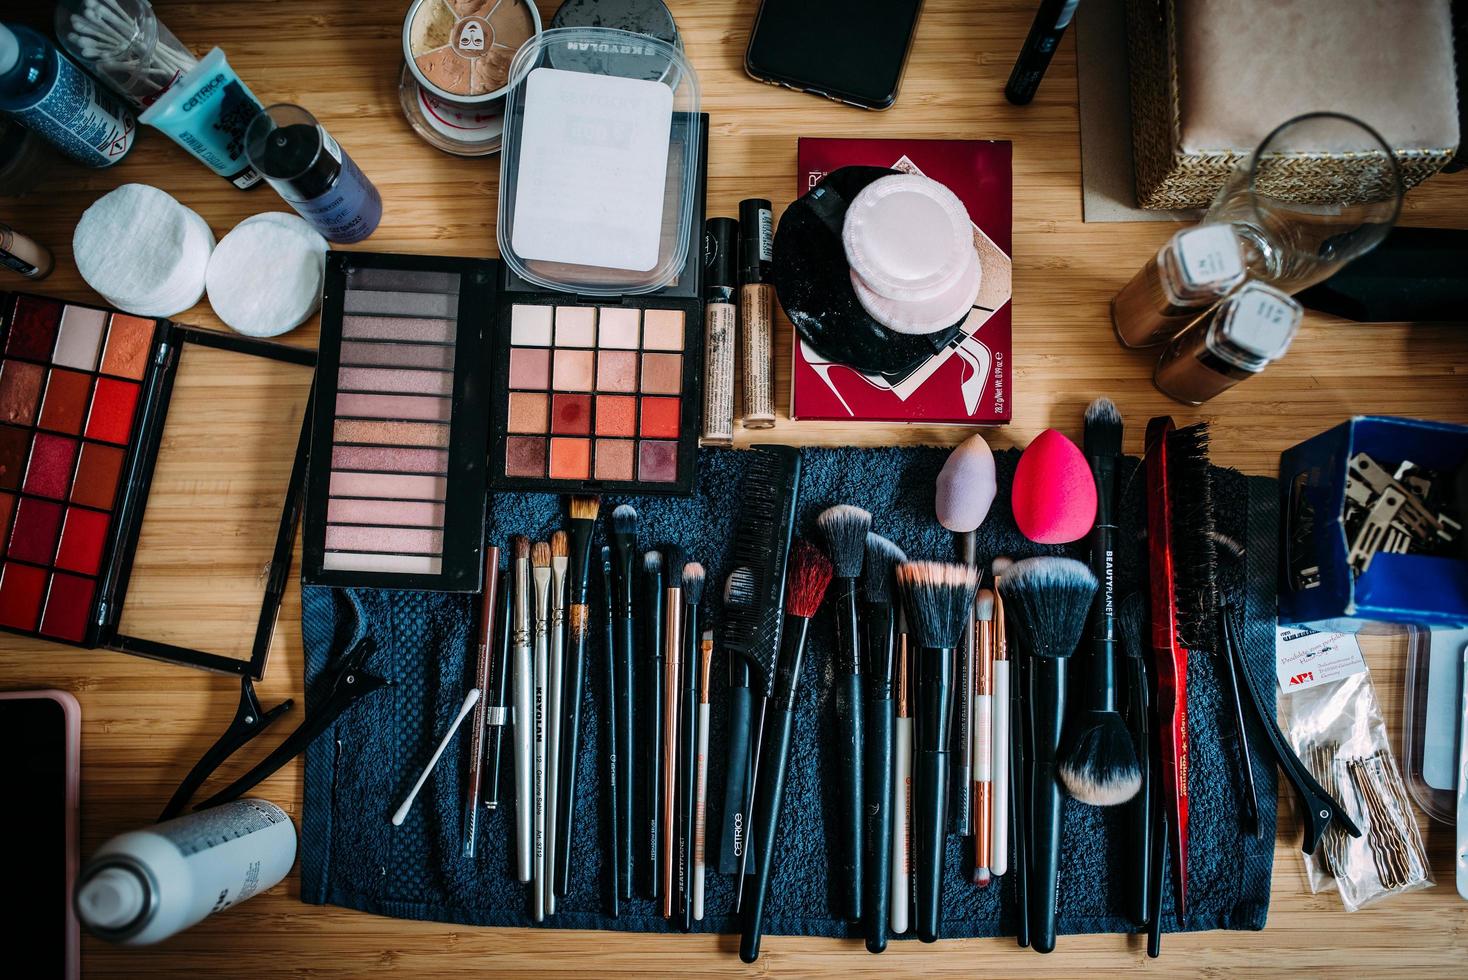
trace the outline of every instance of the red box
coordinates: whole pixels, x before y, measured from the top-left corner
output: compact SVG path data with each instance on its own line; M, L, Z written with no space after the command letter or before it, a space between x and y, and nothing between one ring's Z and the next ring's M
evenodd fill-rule
M793 346L791 417L796 419L988 425L1009 423L1012 415L1011 262L1012 177L1009 141L801 138L798 143L799 194L804 194L830 171L852 165L879 166L926 175L948 186L964 203L974 224L975 247L982 265L981 289L976 304L955 341L905 376L866 374L842 364L825 361L796 335Z

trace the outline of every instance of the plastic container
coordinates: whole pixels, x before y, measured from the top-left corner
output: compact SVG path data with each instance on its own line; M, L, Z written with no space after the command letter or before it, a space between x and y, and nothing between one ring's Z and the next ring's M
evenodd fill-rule
M260 103L231 67L222 49L214 48L196 66L173 85L140 117L142 122L157 128L217 174L241 189L247 189L260 183L260 174L249 164L244 151L245 132L252 119L262 111Z
M693 225L700 159L698 120L700 94L696 72L677 47L650 37L604 28L566 28L547 31L521 48L510 68L513 84L506 98L497 237L501 257L519 278L541 287L593 296L646 294L671 283L685 268Z
M58 0L55 15L56 36L73 57L138 110L145 109L198 64L198 60L156 16L150 3L145 0Z
M132 149L138 125L131 112L50 41L26 26L0 24L0 111L10 115L78 163L97 168L110 167L124 158Z
M1407 785L1414 802L1432 819L1452 826L1457 820L1457 774L1464 761L1458 758L1462 726L1463 654L1468 645L1468 630L1432 630L1412 629L1410 639L1405 681L1402 755Z

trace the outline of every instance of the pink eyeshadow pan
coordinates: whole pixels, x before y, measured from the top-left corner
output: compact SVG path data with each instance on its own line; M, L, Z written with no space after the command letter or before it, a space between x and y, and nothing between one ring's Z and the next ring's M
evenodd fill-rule
M444 520L445 508L443 504L416 501L332 499L328 502L327 519L330 524L359 524L392 525L419 527L442 527Z
M414 554L441 554L443 550L443 531L386 527L333 526L326 528L325 547L335 551L361 551Z
M671 309L647 309L644 314L643 347L650 350L681 351L684 347L684 315L682 311Z
M435 449L393 447L346 446L337 446L333 448L332 467L338 470L358 470L392 472L441 474L446 472L448 464L447 451Z
M642 357L642 391L647 394L678 394L681 388L682 356L678 354L656 353L645 353Z
M598 439L596 443L595 456L595 479L626 481L634 479L634 448L635 444L632 440L616 439Z
M593 390L594 352L587 350L577 350L557 349L554 353L555 364L554 373L554 386L556 390L564 391L589 392Z
M446 498L447 478L436 476L366 473L355 473L332 471L329 483L329 492L331 497L352 497L399 500L442 501Z
M549 388L550 374L550 350L535 348L512 348L510 353L509 374L509 387L520 389L545 390Z
M647 482L674 482L677 478L677 450L678 446L677 442L645 441L639 443L638 479Z
M400 420L434 421L449 422L452 414L451 401L448 397L423 397L371 394L340 393L337 398L337 417Z
M635 352L627 351L604 351L599 352L597 362L597 390L608 392L635 392L637 385L637 356Z
M342 367L339 373L339 390L349 391L423 394L441 396L451 396L453 388L453 375L447 372L380 368Z
M342 318L342 333L344 338L351 340L392 340L425 343L439 343L450 344L454 342L456 324L453 320L409 317L390 317L349 315Z

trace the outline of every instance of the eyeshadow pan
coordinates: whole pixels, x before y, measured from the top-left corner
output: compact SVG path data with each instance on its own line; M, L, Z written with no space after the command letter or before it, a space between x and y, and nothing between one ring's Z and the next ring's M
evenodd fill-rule
M106 514L74 507L67 510L55 561L56 567L94 576L100 571L109 519Z
M6 493L0 493L0 558L5 555L11 518L17 498L12 494Z
M79 435L86 418L92 387L92 376L54 368L50 374L43 400L39 423L41 428L73 435Z
M354 446L333 447L331 464L334 470L349 470L379 472L443 474L448 470L448 455L446 450L421 448Z
M549 476L553 479L587 479L590 473L590 455L591 441L585 438L567 437L553 437L550 441L550 455Z
M0 625L24 631L34 631L38 621L47 578L45 570L8 561L0 572Z
M451 292L420 292L371 290L352 287L348 289L343 300L343 313L348 314L378 315L445 320L457 319L459 298L457 288Z
M525 348L512 348L510 353L509 374L509 384L511 388L544 390L549 388L550 368L550 351L545 349Z
M642 373L641 390L648 394L679 394L681 389L682 356L678 354L658 353L643 353L642 358Z
M123 451L117 448L90 443L83 443L71 497L72 502L100 509L110 509L114 501L124 456Z
M412 474L355 473L332 471L329 482L329 495L333 497L358 497L372 499L442 501L446 498L447 481L444 477Z
M347 269L346 280L350 288L357 290L379 290L409 292L458 292L460 288L460 273L428 270L394 269L366 266Z
M549 414L547 398L544 394L527 392L510 392L509 399L507 428L509 432L520 434L542 434L547 431Z
M681 310L652 308L644 311L643 347L648 350L679 351L684 350L684 314Z
M640 316L638 308L604 307L599 310L599 334L600 346L605 349L634 350L639 347L640 333Z
M638 478L646 482L674 482L677 478L677 442L643 441L639 443L639 455Z
M90 579L59 573L52 577L40 628L41 634L78 643L83 642L86 633L88 616L96 584Z
M358 316L344 316L342 323L342 336L349 340L388 340L421 343L451 344L455 341L456 323L452 320L439 318L431 319L407 317Z
M56 549L62 514L60 505L52 502L21 497L17 510L16 519L10 536L8 557L40 564L50 564Z
M591 307L560 306L555 309L555 344L560 347L593 347L596 343L596 309Z
M358 341L348 341L340 345L340 364L348 365L386 366L404 368L417 368L444 371L453 371L455 348L447 345Z
M0 420L21 425L30 425L36 417L46 373L45 367L21 361L9 360L0 365Z
M443 550L443 531L436 529L432 530L373 526L343 526L331 525L326 528L325 547L333 551L358 551L367 552L441 555Z
M551 432L560 435L582 435L589 434L591 430L591 395L562 394L553 395L552 407Z
M328 502L327 521L333 524L367 524L387 526L443 527L446 506L440 503L412 501L333 499Z
M563 391L589 392L593 390L594 372L594 353L589 350L571 350L558 348L554 352L554 386L556 390Z
M68 306L61 320L53 361L57 364L90 372L96 368L103 332L106 325L107 313L102 310L73 306Z
M151 349L155 326L154 321L124 314L112 314L100 370L104 373L139 380L143 378Z
M595 478L599 480L609 480L628 481L634 478L634 441L627 439L597 439L596 445Z
M450 422L452 413L451 399L444 397L429 397L352 393L342 393L337 396L336 413L340 417L397 420L410 420Z
M19 487L22 473L25 467L30 441L30 431L0 425L0 489L14 489Z
M63 308L60 302L39 297L21 295L16 297L13 315L5 350L8 355L23 357L44 361L50 358Z
M517 304L511 308L511 344L517 346L549 347L552 342L552 320L554 311L554 307Z
M636 434L636 420L637 400L634 396L620 395L598 395L596 399L596 434L606 436L632 436Z
M435 396L452 396L454 376L449 372L356 367L342 367L339 372L339 391L395 393L402 394L414 393Z
M397 446L415 446L439 448L448 448L449 426L443 424L412 422L339 419L334 422L334 439L337 444L358 443Z
M105 377L98 379L87 422L85 434L88 438L118 444L127 443L131 434L140 386L134 383Z
M514 477L544 477L546 472L546 439L542 437L512 436L506 439L506 475Z
M412 555L400 555L327 551L324 556L322 568L326 570L436 575L442 572L442 558L438 556Z
M641 401L641 414L640 435L646 438L677 438L680 430L680 399L675 397L647 397Z
M39 432L35 438L27 468L24 489L28 493L55 499L65 499L71 486L73 465L78 445L75 439Z
M637 387L637 356L634 351L604 350L598 353L597 362L597 390L611 392L635 392Z

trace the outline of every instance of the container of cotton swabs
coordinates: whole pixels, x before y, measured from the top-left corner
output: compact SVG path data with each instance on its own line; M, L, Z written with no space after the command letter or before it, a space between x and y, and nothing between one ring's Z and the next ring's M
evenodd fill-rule
M56 35L70 54L140 110L145 109L197 63L197 59L156 16L150 3L145 0L58 0L56 11Z

